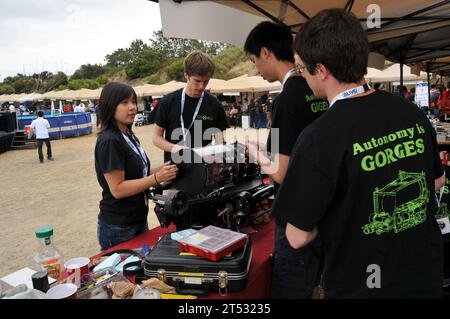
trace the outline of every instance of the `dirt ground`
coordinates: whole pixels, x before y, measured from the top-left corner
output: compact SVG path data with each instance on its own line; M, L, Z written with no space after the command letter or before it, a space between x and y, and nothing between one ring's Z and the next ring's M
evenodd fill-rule
M24 267L36 268L32 259L40 245L34 234L36 228L50 224L54 230L54 243L61 252L65 260L75 257L92 256L98 253L100 248L97 240L96 229L99 201L101 197L101 191L96 178L94 164L94 150L96 139L96 133L85 136L52 141L52 150L55 161L39 163L36 149L24 150L12 150L0 155L0 220L3 227L0 233L0 277ZM142 143L153 165L161 165L163 160L163 152L153 146L151 141L153 126L134 127L134 131ZM259 139L265 142L268 133L267 129L254 130L230 129L225 132L226 142L245 141L246 136L253 140ZM151 204L149 211L148 221L150 229L159 225Z

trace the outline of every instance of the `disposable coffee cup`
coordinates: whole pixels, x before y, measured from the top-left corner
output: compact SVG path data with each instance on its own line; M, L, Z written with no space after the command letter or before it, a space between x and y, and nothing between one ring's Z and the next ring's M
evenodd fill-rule
M75 284L69 283L64 283L51 287L47 292L47 297L50 299L75 299L78 288Z
M74 281L79 288L81 285L82 280L81 280L83 276L89 273L89 265L90 259L86 257L76 257L78 258L73 258L65 262L64 265L67 275L72 278L71 279L70 281Z

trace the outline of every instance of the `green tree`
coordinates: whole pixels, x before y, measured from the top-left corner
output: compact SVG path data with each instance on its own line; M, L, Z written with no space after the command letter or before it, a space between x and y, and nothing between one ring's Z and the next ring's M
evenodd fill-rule
M185 81L184 76L184 58L180 58L178 59L177 59L167 66L167 74L170 79L178 81Z
M15 93L15 90L13 86L8 84L0 84L0 95L5 94L11 94Z
M17 74L16 76L10 76L4 79L3 83L11 86L14 88L14 92L19 93L27 93L36 92L43 93L51 90L57 87L57 86L67 84L67 76L62 72L58 72L57 74L47 71L43 71L43 72L30 75Z
M248 60L248 58L245 53L242 47L236 46L231 46L218 54L212 58L214 62L216 68L215 72L214 77L224 79L229 79L235 76L235 74L231 74L230 71L233 67L241 62L244 62Z
M39 79L43 80L41 81L46 81L51 79L55 76L54 75L52 72L46 71L44 71L39 74Z
M9 76L4 79L3 83L6 84L12 84L16 81L19 80L23 80L27 78L25 75L19 73L15 76Z
M61 85L65 85L68 83L68 79L67 75L63 72L58 72L58 73L52 76L51 78L46 81L45 80L44 91L47 92L53 90L59 86Z
M103 66L99 64L84 64L86 65L82 65L79 69L77 69L71 77L71 79L94 79L102 75L104 72Z
M11 83L11 86L13 86L16 93L30 93L32 89L33 85L31 84L29 80L23 79L20 78Z
M99 77L95 80L102 86L104 85L107 84L108 80L108 78L106 76L103 75Z
M132 62L139 58L143 52L150 48L143 41L139 39L137 39L133 41L132 42L127 50L129 53L131 60L130 58L130 62Z
M137 40L133 40L128 48L120 48L116 50L112 53L105 56L105 59L107 63L107 66L116 67L126 66L131 63L135 61L140 55L143 51L149 48L149 46L139 39L135 39Z
M221 43L208 41L193 40L189 39L171 38L165 38L161 30L154 32L150 40L152 48L160 52L164 56L168 58L179 58L187 56L191 51L196 50L201 50L211 55L215 55L220 52L227 48L229 45Z
M141 52L139 56L132 62L128 64L126 68L127 78L131 80L136 78L148 76L162 68L162 64L161 62L162 58L160 53L153 49L147 48Z
M88 79L78 79L72 80L73 79L69 80L67 87L71 90L78 90L83 88L90 89L96 89L100 87L100 85L96 80Z
M119 67L124 66L131 62L131 56L129 52L125 49L121 48L116 50L113 53L106 55L105 59L107 63L107 66L115 67Z

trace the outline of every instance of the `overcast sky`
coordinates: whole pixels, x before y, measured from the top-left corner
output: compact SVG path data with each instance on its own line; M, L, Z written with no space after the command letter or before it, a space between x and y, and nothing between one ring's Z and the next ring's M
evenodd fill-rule
M47 70L53 72L61 71L71 75L80 65L88 63L104 63L104 56L119 48L128 47L132 40L141 39L148 43L154 31L161 29L160 13L158 4L145 0L16 0L12 1L0 0L0 82L6 77L15 75L19 73L32 74Z

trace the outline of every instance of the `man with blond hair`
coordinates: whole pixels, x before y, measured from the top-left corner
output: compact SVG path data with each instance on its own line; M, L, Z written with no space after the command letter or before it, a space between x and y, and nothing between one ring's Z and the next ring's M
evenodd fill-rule
M175 153L183 148L202 147L212 142L212 135L203 133L210 129L215 129L214 137L216 144L223 143L223 136L222 131L229 127L224 109L221 103L213 96L205 91L207 84L214 73L215 67L213 61L207 54L197 50L190 53L186 58L184 62L184 75L187 82L185 88L176 91L165 96L158 105L155 122L155 132L153 140L154 145L164 151L164 161L171 161L171 153ZM202 138L193 138L197 136Z

